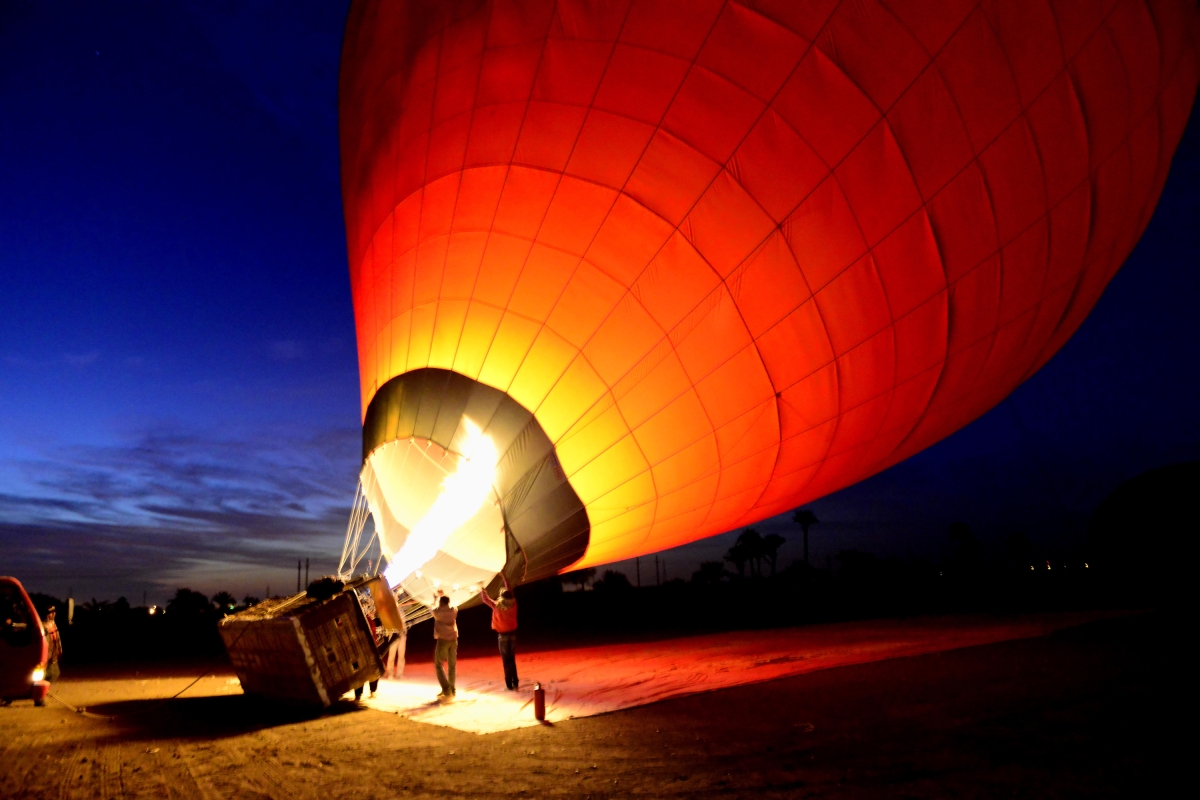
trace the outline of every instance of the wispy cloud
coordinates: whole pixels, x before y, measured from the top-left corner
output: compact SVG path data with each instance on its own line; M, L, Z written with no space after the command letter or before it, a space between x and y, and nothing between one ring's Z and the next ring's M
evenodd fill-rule
M261 587L263 575L301 554L328 561L327 570L339 554L358 469L359 435L356 429L332 429L313 434L283 431L244 438L221 438L161 427L116 445L63 448L19 464L25 484L0 494L0 547L5 554L6 570L54 585L109 582L112 597L126 586L219 585L239 592L230 579Z

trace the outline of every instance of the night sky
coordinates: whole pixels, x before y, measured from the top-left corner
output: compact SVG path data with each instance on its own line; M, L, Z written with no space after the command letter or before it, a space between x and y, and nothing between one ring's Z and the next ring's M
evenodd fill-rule
M16 575L32 591L162 603L178 586L259 596L293 589L296 558L309 557L317 574L335 568L360 463L360 425L356 354L338 176L336 90L345 2L41 2L9 0L0 7L0 573ZM1194 112L1159 206L1142 240L1073 340L1040 372L985 417L905 463L811 505L821 522L810 534L814 561L821 566L846 547L910 559L937 560L947 551L949 522L966 520L991 552L1013 531L1024 531L1045 554L1066 557L1081 546L1093 507L1120 482L1152 467L1200 458L1200 269L1200 125ZM701 560L721 558L735 532L664 553L669 577L687 577ZM782 516L755 526L789 535L782 562L800 557L799 534ZM642 558L643 582L654 569Z

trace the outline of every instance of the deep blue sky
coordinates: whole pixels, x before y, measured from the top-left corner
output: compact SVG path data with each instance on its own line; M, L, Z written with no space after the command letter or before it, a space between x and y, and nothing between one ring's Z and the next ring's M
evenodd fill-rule
M33 591L163 601L176 586L257 594L291 588L296 557L312 557L314 571L332 569L340 548L359 461L357 370L338 177L336 87L345 2L62 2L7 0L0 8L0 573L15 574ZM1154 466L1200 457L1200 275L1198 175L1200 126L1194 113L1158 211L1142 241L1074 339L1042 371L979 421L902 465L811 505L823 522L811 534L817 563L846 546L910 558L940 558L950 521L965 519L990 548L1018 528L1051 553L1077 547L1092 509L1118 482ZM731 543L729 534L664 554L671 576L686 576L701 559L718 558ZM799 556L798 544L783 549L784 562ZM790 530L780 518L758 528Z

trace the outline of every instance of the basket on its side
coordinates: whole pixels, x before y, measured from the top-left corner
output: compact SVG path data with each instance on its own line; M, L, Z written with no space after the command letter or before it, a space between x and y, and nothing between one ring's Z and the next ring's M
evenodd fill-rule
M219 624L220 634L245 692L295 704L326 707L346 693L382 676L383 668L368 622L353 591L344 591L321 601L301 594L286 599L265 601L245 611L225 617Z

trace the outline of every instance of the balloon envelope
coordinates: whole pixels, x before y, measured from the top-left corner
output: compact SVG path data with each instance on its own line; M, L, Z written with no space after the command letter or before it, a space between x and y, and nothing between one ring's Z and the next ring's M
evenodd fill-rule
M1084 319L1150 219L1196 92L1198 15L1195 2L901 2L642 0L618 2L362 2L351 8L345 39L340 94L343 187L365 419L393 380L441 371L496 392L531 418L583 513L561 534L574 543L541 562L543 571L598 564L667 548L771 516L867 477L934 443L991 408L1054 354ZM463 418L432 444L451 451ZM368 424L364 449L389 446ZM441 395L429 388L421 402L433 410ZM543 522L566 519L567 503ZM526 546L510 537L509 557Z

